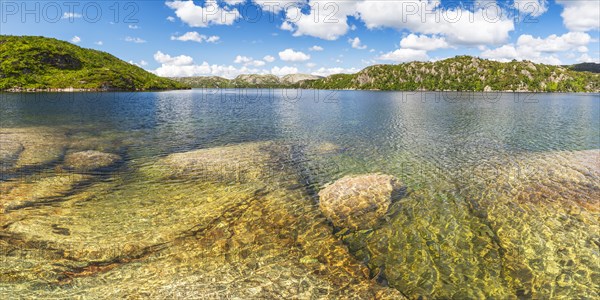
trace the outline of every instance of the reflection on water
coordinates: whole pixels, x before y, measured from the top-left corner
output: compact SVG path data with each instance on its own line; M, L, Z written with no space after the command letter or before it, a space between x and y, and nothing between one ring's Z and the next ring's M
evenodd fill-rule
M0 295L9 297L158 298L392 298L599 298L600 284L600 218L600 101L598 95L554 94L497 94L266 90L197 90L151 93L0 94L0 211ZM367 231L335 228L319 209L318 191L344 176L372 173L390 174L401 180L407 189L402 198L394 201L385 216Z

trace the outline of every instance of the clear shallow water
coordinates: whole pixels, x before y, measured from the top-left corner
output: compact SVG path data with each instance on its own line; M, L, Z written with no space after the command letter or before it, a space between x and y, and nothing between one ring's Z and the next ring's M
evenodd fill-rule
M164 298L175 297L249 298L282 297L317 298L394 296L446 298L566 298L598 297L600 277L599 194L600 102L598 95L560 94L509 94L357 92L263 90L233 91L197 90L153 93L1 94L0 119L3 149L18 149L3 156L1 242L3 262L0 291L12 295L63 297L78 295L89 298L119 296ZM407 187L407 195L393 205L385 219L372 230L357 232L338 231L319 213L317 192L325 185L349 174L383 173L399 177ZM117 154L123 159L112 167L92 172L69 170L64 157L85 149ZM183 166L174 154L198 150L210 160ZM208 170L200 175L189 172L199 168Z

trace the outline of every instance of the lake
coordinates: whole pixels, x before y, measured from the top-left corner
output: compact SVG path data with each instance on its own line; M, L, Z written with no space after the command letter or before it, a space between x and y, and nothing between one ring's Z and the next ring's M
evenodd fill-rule
M252 299L277 298L450 298L463 299L500 298L600 298L600 98L598 94L446 93L286 90L198 90L143 93L70 93L0 94L0 212L0 295L26 297ZM319 192L342 177L377 173L395 176L403 185L403 194L393 201L383 216L367 228L352 229L335 226L319 207Z

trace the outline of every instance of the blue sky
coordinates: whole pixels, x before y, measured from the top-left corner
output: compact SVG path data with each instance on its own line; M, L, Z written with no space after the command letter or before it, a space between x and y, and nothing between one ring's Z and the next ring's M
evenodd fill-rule
M517 59L552 64L567 64L599 61L600 1L547 0L473 1L395 0L320 1L306 0L212 0L190 1L10 1L2 0L0 33L16 35L40 35L69 41L83 47L102 50L163 76L191 76L212 75L230 77L248 73L284 75L290 73L308 73L322 75L344 72L351 73L373 64L437 60L464 54L502 61Z

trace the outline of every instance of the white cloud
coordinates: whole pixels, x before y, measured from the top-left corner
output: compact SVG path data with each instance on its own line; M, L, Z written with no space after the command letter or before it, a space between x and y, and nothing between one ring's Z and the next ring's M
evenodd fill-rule
M139 43L146 43L146 41L138 37L133 37L127 36L125 39L126 42Z
M136 66L141 67L146 66L149 64L146 61L142 60L138 63L135 62L131 60L130 59L129 63Z
M97 46L102 46L103 45L103 41L97 41L93 44L99 45Z
M169 16L165 19L170 22L175 22L175 18L171 16Z
M350 27L347 21L347 16L356 15L356 4L354 1L336 0L324 0L322 1L311 1L310 4L312 8L307 14L303 13L301 9L296 7L291 7L286 10L286 28L290 28L294 32L293 36L311 36L327 40L336 40L348 32Z
M315 45L311 47L310 46L309 51L323 51L324 49L323 47L316 45Z
M71 40L71 42L76 44L80 42L81 42L81 38L78 36L74 36Z
M593 57L595 58L590 57L587 53L585 53L578 57L576 61L580 63L589 63L591 62L596 63L600 63L600 57Z
M383 1L371 0L364 0L357 3L357 9L361 19L369 29L388 27L425 34L442 35L446 37L447 42L466 45L497 44L506 42L509 37L509 32L514 30L513 20L493 2L489 5L480 6L471 11L467 9L458 7L450 8L442 8L438 0L425 0L421 1L411 0Z
M265 61L259 60L254 60L254 59L250 57L243 56L237 55L234 61L234 63L238 64L242 64L245 66L249 66L260 67L265 65L266 63Z
M317 66L315 63L309 62L311 63L307 63L306 66L309 68L313 68Z
M276 60L275 57L271 56L272 55L268 55L264 57L263 60L269 63L271 63L275 61Z
M577 32L569 32L561 36L551 35L544 39L540 38L535 38L530 35L521 35L516 42L519 47L529 47L535 51L540 52L560 52L578 48L578 47L587 45L591 41L591 37L587 33Z
M217 0L206 0L204 6L196 6L193 1L178 1L166 2L167 6L175 11L176 16L180 18L183 22L192 27L207 27L211 25L232 25L235 21L241 17L241 16L238 10L234 8L223 7L219 6Z
M270 73L277 76L282 76L292 74L296 74L299 72L297 68L295 67L283 66L285 67L278 67L276 66L271 69Z
M429 58L425 50L405 49L398 49L392 52L386 53L377 58L380 60L384 60L398 62L422 61L428 60Z
M208 43L215 43L219 41L220 39L220 37L218 36L211 36L206 39L207 44Z
M540 16L545 13L548 9L548 4L547 0L514 0L513 7L521 13L531 15L532 17L536 17Z
M170 55L162 53L163 52L159 51L154 54L154 59L158 62L164 65L177 66L186 66L193 65L194 62L192 57L186 55L182 55L174 57L171 57Z
M82 15L78 13L64 12L62 18L63 19L68 19L72 20L76 18L82 18Z
M254 3L261 7L264 11L272 13L278 13L283 10L286 10L291 7L298 7L309 2L306 0L253 0Z
M252 58L247 57L238 55L235 59L234 62L235 63L241 64L244 63L244 64L249 62L252 61Z
M235 5L240 4L245 2L247 0L224 0L224 2L230 5Z
M354 39L350 39L347 41L351 44L352 48L356 49L363 50L367 48L367 46L362 44L360 38L356 37Z
M439 37L433 36L434 37L429 37L425 35L421 35L417 36L417 35L411 33L406 37L401 40L400 44L401 48L404 48L418 50L432 51L438 49L449 48L449 45L443 37Z
M539 63L558 65L562 63L556 54L558 53L571 51L586 52L587 48L586 45L591 42L591 37L587 33L577 32L570 32L559 36L555 35L551 35L546 38L537 38L527 34L519 36L516 45L505 45L495 49L486 49L481 54L482 57L501 61L509 61L514 59L519 60L530 60Z
M134 30L139 29L139 26L131 24L129 25L128 26L129 29L133 29Z
M285 21L285 23L284 21L280 27L281 30L290 31L294 31L294 28L290 22Z
M565 26L571 31L584 31L599 30L600 24L599 22L600 18L600 1L596 0L556 0L556 3L560 4L565 8L561 14Z
M305 61L310 59L310 55L308 55L302 52L293 50L288 48L281 52L279 52L279 56L281 60L286 61L296 62Z
M311 72L311 75L321 76L325 77L334 74L352 74L358 72L359 70L355 68L347 68L349 69L339 67L329 68L325 68L323 67L313 72Z
M202 35L197 32L188 32L178 37L176 36L171 36L171 40L186 41L192 41L200 43L205 42L210 43L214 43L220 40L220 37L216 36L212 36L208 37L206 35Z

